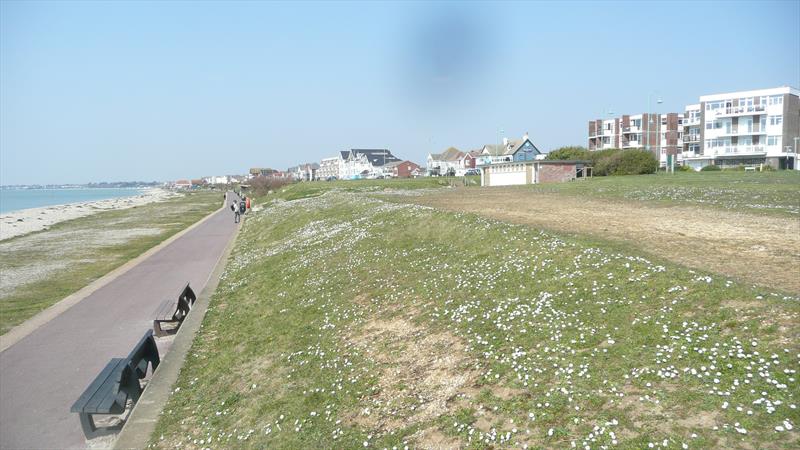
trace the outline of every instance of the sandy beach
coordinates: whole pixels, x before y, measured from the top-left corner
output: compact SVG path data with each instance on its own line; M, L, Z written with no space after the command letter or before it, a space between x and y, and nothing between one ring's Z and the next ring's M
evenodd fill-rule
M97 213L103 211L129 208L167 199L181 194L159 188L146 189L142 194L135 196L120 198L91 201L33 208L15 211L0 215L0 241L14 237L45 229L57 223Z

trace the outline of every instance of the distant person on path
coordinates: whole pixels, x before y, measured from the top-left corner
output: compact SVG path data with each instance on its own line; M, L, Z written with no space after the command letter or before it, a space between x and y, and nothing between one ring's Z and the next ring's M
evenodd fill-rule
M238 206L236 201L234 200L231 204L231 208L234 213L235 224L240 222L240 214Z

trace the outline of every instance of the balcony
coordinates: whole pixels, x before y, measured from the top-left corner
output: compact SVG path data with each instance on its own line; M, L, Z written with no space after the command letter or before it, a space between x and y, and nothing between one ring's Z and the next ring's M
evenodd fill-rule
M727 129L718 134L718 136L738 136L759 135L765 135L767 134L765 130L755 131L751 128L752 129Z
M723 117L743 115L761 114L765 114L765 105L746 105L744 106L730 107L713 110L717 117Z
M739 145L741 146L719 147L710 149L706 149L705 155L723 156L746 155L757 155L766 154L766 148L762 145Z
M698 134L687 134L682 136L682 142L685 143L695 143L700 141L700 135Z
M644 131L641 127L631 126L629 127L622 127L622 132L625 133L640 133Z
M682 124L684 126L698 125L700 124L700 120L699 116L694 118L684 118Z

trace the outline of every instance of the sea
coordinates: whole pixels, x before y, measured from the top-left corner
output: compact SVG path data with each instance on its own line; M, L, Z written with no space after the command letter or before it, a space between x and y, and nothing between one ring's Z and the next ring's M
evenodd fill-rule
M66 188L62 189L0 189L0 213L6 213L24 209L73 203L135 196L142 193L144 189L122 188Z

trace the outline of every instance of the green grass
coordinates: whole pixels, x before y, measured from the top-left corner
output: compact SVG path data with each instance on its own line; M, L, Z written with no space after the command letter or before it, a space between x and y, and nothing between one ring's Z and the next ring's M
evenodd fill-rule
M152 446L198 448L381 448L431 445L430 434L452 446L541 448L612 445L622 448L646 448L648 444L692 447L794 448L798 438L798 390L800 302L779 292L745 287L713 274L699 273L590 242L464 214L446 213L423 207L387 203L361 193L331 192L321 196L271 204L247 218L217 292L151 440ZM792 431L775 431L786 419L795 426Z
M132 259L200 219L221 205L221 193L201 191L190 193L183 197L122 210L100 212L93 215L55 224L47 230L16 237L0 242L0 261L5 279L0 294L0 334L4 334L10 329Z
M595 177L587 181L529 186L525 188L540 192L651 202L666 205L680 205L707 206L732 210L787 215L794 217L800 216L800 171L788 171L753 173L748 173L737 171L724 171L720 172L677 172L673 174L661 173L650 175Z
M422 178L370 180L348 180L326 181L300 182L291 184L272 194L259 198L267 201L273 198L279 198L285 200L293 200L317 196L332 190L347 192L379 192L386 189L393 190L410 190L438 188L449 185L448 179L424 177Z

